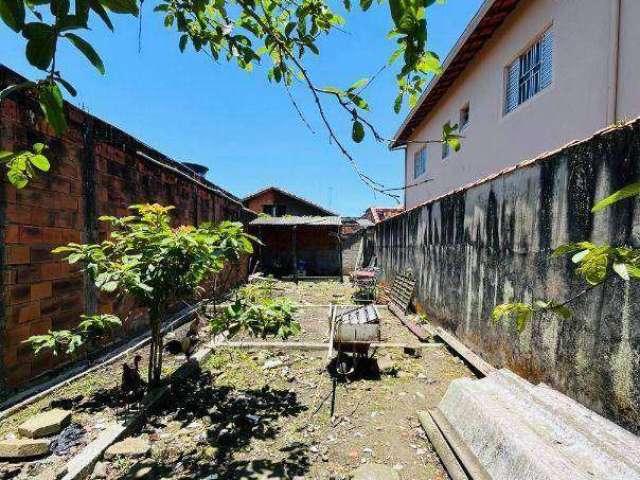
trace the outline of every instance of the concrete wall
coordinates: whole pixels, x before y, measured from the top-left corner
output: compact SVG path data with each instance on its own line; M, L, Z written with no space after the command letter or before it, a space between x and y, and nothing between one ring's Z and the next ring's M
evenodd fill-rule
M521 2L449 90L409 140L440 139L443 125L448 121L459 123L459 111L468 102L470 106L470 123L462 133L464 137L462 149L443 160L440 144L428 145L427 172L417 179L413 178L413 156L422 145L410 143L406 151L405 176L406 185L417 184L427 178L434 178L432 182L420 184L406 191L406 207L411 208L430 199L505 168L520 161L559 147L575 139L583 138L614 122L615 118L610 118L611 100L616 98L613 86L617 85L617 119L634 118L640 114L640 57L637 53L637 46L640 42L640 2L633 0L527 0ZM553 30L553 80L550 86L508 114L503 115L505 68L548 28ZM619 1L621 5L620 54L619 70L614 69L616 36L615 31L616 5Z
M51 171L37 176L25 189L17 190L7 182L4 169L0 175L0 320L0 390L17 386L68 361L67 357L44 354L34 357L29 347L20 343L29 336L77 326L80 314L95 312L118 314L124 321L125 336L145 327L146 312L129 300L98 294L80 272L50 252L54 247L71 242L92 242L107 238L106 225L96 221L100 215L126 215L130 204L153 202L175 206L176 224L190 224L227 219L246 221L255 217L225 192L209 182L188 176L193 172L120 130L70 105L66 107L69 128L62 138L56 138L51 129L43 120L38 104L26 96L13 96L0 104L0 150L28 149L35 141L48 144L47 155L51 162ZM24 80L0 65L0 88ZM246 273L246 265L233 266L229 282L242 280Z
M342 271L343 275L348 275L361 266L362 266L364 243L365 237L367 233L367 229L360 229L346 236L343 236L342 245Z
M638 282L626 284L616 278L575 302L573 319L561 320L551 315L537 316L520 336L509 322L493 325L490 314L496 304L517 299L547 298L566 299L582 290L585 285L574 272L574 267L569 258L552 258L550 254L554 248L566 242L583 240L640 246L640 199L630 199L596 215L588 213L594 201L638 179L640 171L640 121L605 132L534 161L527 162L472 187L447 195L376 225L375 230L375 251L386 281L391 281L396 273L412 267L417 277L416 308L428 314L432 321L455 333L472 349L496 366L506 366L534 382L544 381L635 432L640 432L640 288Z

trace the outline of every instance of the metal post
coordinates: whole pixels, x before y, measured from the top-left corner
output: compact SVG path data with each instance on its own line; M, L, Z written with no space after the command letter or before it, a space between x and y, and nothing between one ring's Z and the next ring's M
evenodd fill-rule
M294 280L297 285L298 282L297 258L297 227L295 224L292 228L293 257L294 275Z
M339 262L339 266L340 282L342 283L344 282L343 267L343 254L342 241L341 237L340 232L341 227L339 225L337 232L337 236L339 247L339 256L340 254Z

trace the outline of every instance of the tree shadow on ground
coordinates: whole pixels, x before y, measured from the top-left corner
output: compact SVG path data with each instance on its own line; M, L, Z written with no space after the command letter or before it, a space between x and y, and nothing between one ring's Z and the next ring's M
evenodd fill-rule
M199 373L174 384L171 393L159 404L149 425L161 426L167 418L180 422L183 429L195 423L207 425L199 441L201 447L192 452L184 452L176 462L165 462L161 469L175 469L175 464L180 463L181 475L187 478L216 479L257 479L277 477L290 478L296 475L303 475L309 470L308 447L302 443L290 443L281 447L274 447L268 458L245 461L235 460L235 454L246 449L253 440L275 440L280 432L279 422L284 418L295 417L308 409L300 403L294 391L271 389L268 385L259 389L235 390L229 387L216 387L209 372ZM214 447L214 454L205 459L202 452L208 447Z

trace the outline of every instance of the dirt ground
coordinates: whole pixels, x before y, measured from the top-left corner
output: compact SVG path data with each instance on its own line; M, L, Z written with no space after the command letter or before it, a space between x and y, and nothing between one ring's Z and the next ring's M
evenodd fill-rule
M362 463L383 463L395 469L402 480L448 478L419 425L415 411L436 406L453 379L473 375L463 363L443 348L429 348L418 355L398 349L380 349L371 353L372 361L360 363L362 375L346 379L327 368L326 352L288 351L245 351L219 348L207 361L200 374L173 386L171 393L136 434L151 444L151 458L144 460L120 458L99 463L91 478L119 479L123 478L264 480L269 479L346 479ZM22 464L0 464L0 478L36 478L37 474L57 468L93 438L111 421L133 411L135 407L123 405L117 392L122 370L120 361L66 387L2 422L0 436L5 439L27 417L56 402L66 402L73 410L73 419L85 432L81 442L64 455L52 455L43 460ZM302 283L298 284L278 282L274 294L286 295L299 304L349 304L352 291L350 285L336 282ZM328 307L300 307L295 315L304 329L292 342L328 342ZM383 342L416 344L416 340L385 307L379 307ZM184 357L166 355L167 374L185 361ZM136 477L144 466L152 467L148 476ZM20 467L18 476L2 475Z
M177 388L172 396L139 433L152 444L152 460L148 460L159 478L172 479L331 479L347 479L359 465L370 462L386 464L395 469L403 480L448 478L418 423L415 411L435 407L453 379L472 375L462 361L450 355L446 349L423 349L420 356L405 354L402 349L380 349L372 354L373 361L363 377L345 380L341 376L336 384L334 411L332 416L333 380L327 368L326 353L297 350L277 351L246 351L220 349L204 364L202 376ZM302 304L346 303L352 292L348 284L332 283L342 298L336 303L331 282L323 282L320 290L317 283L278 283L276 290ZM292 342L328 342L329 307L303 307L295 313L304 330ZM417 340L386 307L379 307L383 342L416 344ZM132 462L107 462L104 467L110 479L122 478L140 467Z
M140 370L141 378L146 378L149 347L144 347L127 354L113 363L98 369L73 382L59 388L50 394L20 410L0 422L0 439L14 438L19 425L34 415L46 409L55 408L72 409L72 423L80 427L82 434L72 444L64 454L54 454L46 458L23 462L0 462L0 479L10 478L19 480L36 478L39 474L60 468L87 444L96 439L100 432L109 424L136 413L138 407L136 402L125 402L120 393L119 387L121 382L123 362L133 366L134 355L141 355ZM163 363L163 375L168 376L187 360L182 356L165 355ZM187 329L188 324L175 331L179 333Z

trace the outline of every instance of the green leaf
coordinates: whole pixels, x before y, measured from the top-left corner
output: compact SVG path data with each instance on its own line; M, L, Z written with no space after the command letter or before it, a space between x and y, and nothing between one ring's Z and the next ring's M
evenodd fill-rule
M398 26L401 22L404 15L405 8L402 0L389 0L390 12L395 25Z
M33 148L34 153L39 154L41 154L44 150L46 146L42 143L35 143L32 148Z
M26 56L29 62L34 66L42 70L47 70L52 61L55 50L57 40L57 36L54 30L48 26L43 24L27 24L23 33L25 37L29 39L26 48Z
M353 83L347 90L348 91L353 91L358 90L362 88L368 84L369 80L368 78L363 78Z
M350 92L347 92L347 96L355 105L364 110L369 110L369 107L367 102L362 98L358 95L354 94Z
M613 269L623 280L628 281L630 280L630 276L627 267L624 263L614 263L613 265Z
M42 22L30 22L25 25L22 32L23 37L30 40L35 39L42 39L47 38L56 34L52 26Z
M404 97L404 96L402 92L397 95L397 96L394 102L394 111L397 115L401 110Z
M111 31L115 30L107 12L98 0L89 0L89 5L90 9L94 11L98 16L100 16L103 21Z
M626 265L627 271L630 277L637 278L635 279L640 278L640 268L630 265Z
M179 48L181 52L185 52L184 51L187 45L189 37L187 37L189 36L185 34L181 36L179 42Z
M65 117L63 99L59 87L55 84L47 83L39 87L39 101L42 109L48 122L53 128L57 135L61 135L67 128L67 123Z
M77 96L77 92L75 88L67 81L62 78L58 77L57 76L56 81L56 82L63 86L67 91L68 93L74 97Z
M455 137L449 137L446 142L450 147L454 149L455 152L459 151L461 147L461 143L459 139Z
M399 56L403 54L405 49L403 48L399 48L390 56L388 60L387 65L390 66L396 61Z
M131 14L137 16L139 12L138 7L136 0L100 0L101 4L112 12L122 14Z
M357 120L353 122L352 134L352 138L356 143L360 143L364 139L365 133L364 128L361 122Z
M90 62L100 73L104 75L105 71L104 65L101 59L95 50L90 44L80 37L72 33L68 33L63 35L72 42L86 57Z
M24 188L28 183L28 179L26 175L21 171L17 169L10 169L7 173L7 177L12 185L18 189Z
M595 213L600 211L621 200L640 194L640 182L636 182L626 186L600 201L593 207L591 211Z
M438 75L442 73L442 67L439 59L437 55L433 52L426 52L419 60L416 65L417 70L421 72L426 74L431 73Z
M371 6L373 2L373 0L360 0L360 6L363 11L367 11Z
M70 0L51 0L50 7L51 13L56 17L62 17L68 14L70 6Z
M49 171L50 167L50 164L48 160L44 155L40 154L37 154L30 158L31 165L32 164L38 169L45 172Z
M23 0L0 0L0 17L7 26L16 32L18 32L23 28L25 19L25 5Z
M573 255L572 260L573 263L579 263L589 254L590 250L583 250Z

